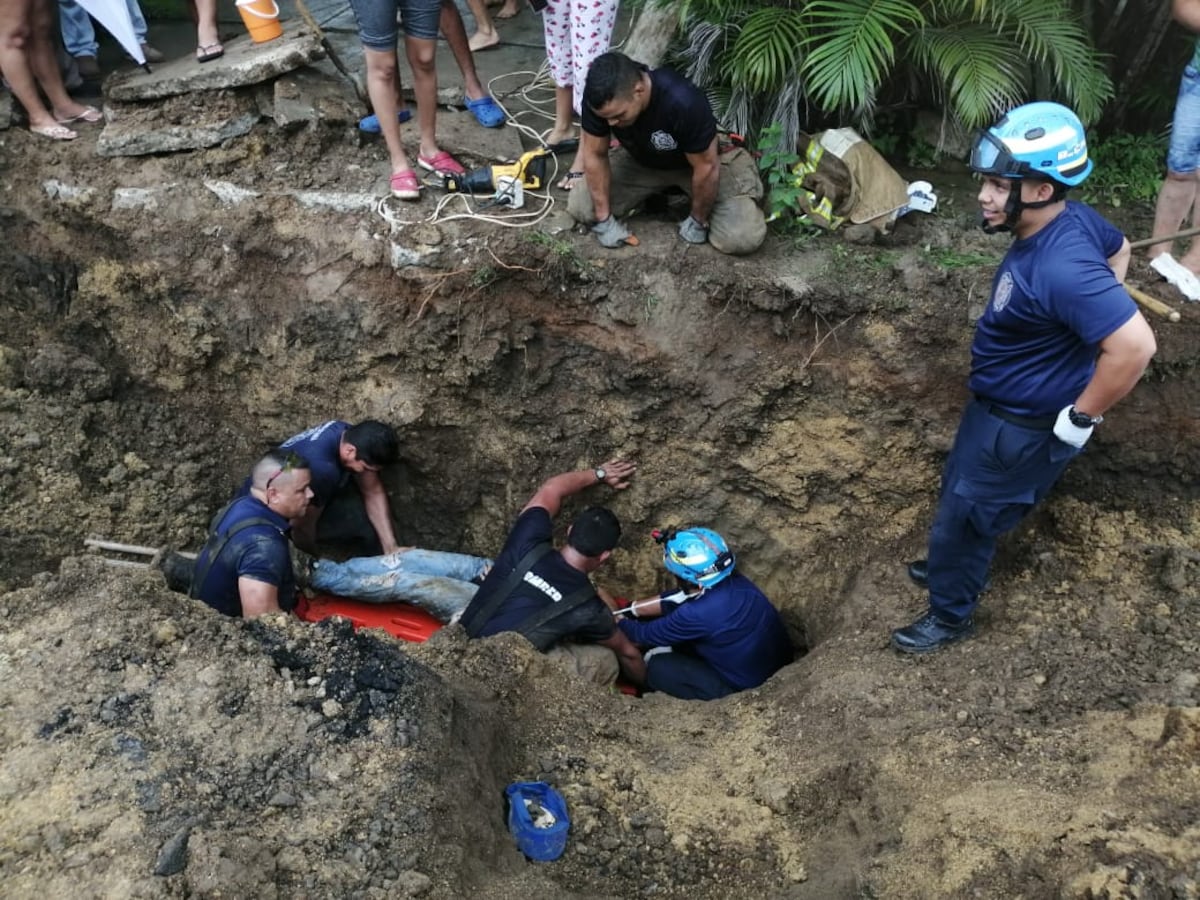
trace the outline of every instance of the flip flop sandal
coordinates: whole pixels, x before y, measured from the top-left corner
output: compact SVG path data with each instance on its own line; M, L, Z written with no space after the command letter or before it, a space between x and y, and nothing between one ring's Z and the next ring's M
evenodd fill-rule
M45 126L30 126L30 132L54 140L64 141L77 139L78 133L60 124Z
M104 117L101 111L91 106L85 106L83 112L74 116L55 118L59 124L66 125L78 122L92 124L98 123L103 121Z
M465 168L459 163L446 151L440 151L434 156L429 158L418 155L418 163L423 169L443 175L447 174L460 176L466 173Z
M197 61L200 63L210 62L223 56L225 51L223 45L219 42L207 45L199 45L197 48Z
M416 174L413 170L409 169L401 172L392 174L390 180L390 188L392 196L398 199L411 201L420 199L420 193L421 185Z
M582 180L585 176L584 171L568 171L564 177L557 186L561 190L568 192L574 189L576 181Z
M376 134L381 133L381 127L378 117L374 114L370 114L359 121L358 126L359 130L367 133ZM397 110L397 121L400 125L411 120L412 112L408 109Z
M577 151L579 147L579 138L569 138L558 142L545 144L545 149L549 152L556 155L563 153Z
M480 125L487 128L493 128L502 126L506 120L505 114L490 94L476 100L465 98L465 106L474 116Z

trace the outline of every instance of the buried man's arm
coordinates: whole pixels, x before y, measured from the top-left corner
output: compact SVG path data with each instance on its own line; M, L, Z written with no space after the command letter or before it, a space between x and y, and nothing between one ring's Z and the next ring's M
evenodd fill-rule
M613 633L608 639L597 642L602 646L608 647L616 654L621 672L627 680L637 685L644 685L646 677L646 665L641 653L638 649L620 629L614 629Z
M268 613L281 611L278 601L278 588L274 585L248 577L240 576L237 583L244 618L253 618Z
M366 514L379 540L384 555L388 555L400 549L395 539L388 497L381 478L377 472L368 470L353 474L363 499Z

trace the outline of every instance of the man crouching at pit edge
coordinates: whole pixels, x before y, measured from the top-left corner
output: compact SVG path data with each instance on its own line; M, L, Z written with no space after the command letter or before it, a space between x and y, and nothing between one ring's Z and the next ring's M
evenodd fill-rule
M618 490L625 489L637 466L630 462L613 459L596 468L558 474L542 484L522 510L492 568L460 619L469 637L479 638L512 631L525 636L536 648L576 674L602 685L612 685L619 672L638 686L644 682L645 667L640 653L614 624L609 604L587 577L609 559L620 538L621 528L617 517L606 507L590 507L577 515L567 533L566 544L556 551L552 545L553 521L564 499L600 482Z
M189 594L226 615L250 618L272 612L289 611L295 606L296 585L290 557L288 537L292 522L305 514L312 498L310 466L304 458L291 451L275 450L262 457L252 469L248 494L238 497L217 513L211 523L209 536L197 559Z

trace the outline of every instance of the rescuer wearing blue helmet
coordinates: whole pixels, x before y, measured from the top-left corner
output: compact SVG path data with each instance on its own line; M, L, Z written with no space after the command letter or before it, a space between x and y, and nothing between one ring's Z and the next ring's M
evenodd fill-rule
M1122 285L1131 250L1123 234L1086 205L1065 199L1067 190L1082 183L1093 169L1082 124L1072 111L1057 103L1035 102L1016 108L976 138L969 165L982 178L978 196L985 232L1011 231L1015 239L994 277L989 303L976 325L968 386L975 397L966 407L942 477L941 495L929 537L928 559L909 564L909 575L929 590L928 610L912 624L892 631L892 646L909 654L932 651L974 633L973 615L1000 535L1014 527L1049 491L1072 458L1079 454L1106 412L1134 387L1157 348L1153 333Z
M707 528L693 527L655 532L655 537L663 546L663 565L678 579L681 588L667 591L617 611L630 617L619 622L621 630L634 643L648 648L646 688L684 699L714 699L760 685L793 657L793 649L781 617L762 592L747 578L735 570L735 558L721 535Z

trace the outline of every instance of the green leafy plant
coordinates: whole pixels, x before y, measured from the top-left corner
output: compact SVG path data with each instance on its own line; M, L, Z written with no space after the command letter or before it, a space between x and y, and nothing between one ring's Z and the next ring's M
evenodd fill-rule
M759 142L761 150L757 165L764 180L766 191L764 205L768 221L794 216L798 209L797 202L802 190L796 183L796 179L791 169L801 160L795 151L795 142L785 143L779 123L772 123L763 129Z
M1165 135L1139 135L1119 133L1105 138L1094 139L1089 137L1088 148L1095 167L1082 189L1082 199L1091 202L1103 202L1118 208L1125 202L1154 202L1165 174L1165 158L1167 139Z
M1096 119L1113 86L1070 0L744 0L683 0L680 5L686 45L681 54L689 77L707 89L725 126L744 134L753 134L761 122L780 122L783 142L794 145L800 129L800 111L823 113L868 132L876 111L886 102L943 106L966 128L984 125L1006 110L1033 96L1057 96L1076 109L1085 122Z

